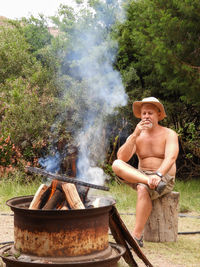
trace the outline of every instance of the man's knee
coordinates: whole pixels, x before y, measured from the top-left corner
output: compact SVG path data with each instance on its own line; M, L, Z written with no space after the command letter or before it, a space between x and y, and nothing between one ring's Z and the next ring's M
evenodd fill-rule
M138 184L137 187L137 191L138 197L145 198L149 198L150 197L149 194L148 190L146 186L141 184Z
M112 169L114 173L118 175L120 172L122 168L122 165L123 161L119 159L117 159L113 162L112 167Z

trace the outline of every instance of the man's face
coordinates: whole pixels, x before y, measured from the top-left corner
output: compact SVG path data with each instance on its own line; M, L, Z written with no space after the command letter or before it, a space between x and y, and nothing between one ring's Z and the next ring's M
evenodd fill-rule
M157 123L159 119L159 115L160 113L158 109L155 105L151 104L143 104L141 108L141 120L148 121L154 124L155 123Z

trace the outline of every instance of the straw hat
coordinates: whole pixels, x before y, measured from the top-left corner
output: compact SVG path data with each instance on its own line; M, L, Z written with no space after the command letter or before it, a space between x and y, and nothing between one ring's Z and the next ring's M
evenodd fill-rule
M143 104L152 104L156 106L160 111L160 115L159 120L162 120L167 116L165 112L164 107L157 98L153 97L148 97L143 99L141 100L143 101L137 101L133 102L133 112L136 118L141 118L141 108Z

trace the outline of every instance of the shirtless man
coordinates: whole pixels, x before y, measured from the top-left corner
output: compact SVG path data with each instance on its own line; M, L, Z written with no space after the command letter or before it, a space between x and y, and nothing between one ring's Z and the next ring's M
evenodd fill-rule
M157 198L164 194L171 192L174 186L176 170L176 161L179 149L178 144L178 137L174 130L158 125L158 122L166 117L164 106L154 97L149 97L142 100L133 102L133 112L136 117L141 119L132 134L128 137L126 141L119 149L117 155L117 160L114 161L112 167L115 174L124 180L124 182L128 184L137 190L136 217L136 222L133 232L133 236L141 247L143 246L143 239L142 235L144 228L152 209L152 200ZM138 170L127 163L136 152L139 161Z

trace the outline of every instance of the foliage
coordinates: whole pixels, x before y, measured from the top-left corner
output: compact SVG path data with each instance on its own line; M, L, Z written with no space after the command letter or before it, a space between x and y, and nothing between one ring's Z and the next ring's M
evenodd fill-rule
M199 1L193 0L189 2L176 0L165 1L149 0L143 0L139 1L129 1L126 5L126 18L125 22L118 26L115 35L119 43L118 58L115 66L120 70L125 81L125 85L131 101L153 95L158 98L164 103L168 116L162 124L171 127L180 134L180 144L181 148L178 163L178 172L180 176L185 177L189 175L196 175L199 171L199 167L200 159L196 152L199 148L198 140L199 134L199 111L200 93L199 88L200 84L199 75L199 25L200 18L199 13L200 5ZM193 169L190 168L192 161ZM188 157L191 159L188 163Z
M40 51L43 51L43 57L48 64L42 64L41 61L38 61L30 47L23 33L24 29L17 23L13 23L8 27L1 26L0 30L1 48L0 54L1 72L0 84L1 106L0 114L1 124L1 134L3 138L9 135L14 145L20 149L25 160L35 162L35 160L40 154L49 134L49 131L55 117L58 112L59 108L58 102L56 98L59 93L59 87L56 81L56 71L58 68L58 61L56 60L57 65L53 67L53 60L55 53L55 47L49 48L46 45L44 50L40 47Z
M13 172L13 166L17 166L20 165L22 158L21 152L20 151L11 141L10 136L9 136L6 138L1 137L0 140L0 176L7 175L11 172Z
M92 127L96 127L98 119L104 113L103 120L105 136L108 141L106 149L106 159L101 165L111 175L110 165L116 156L116 152L118 148L132 131L138 120L132 117L132 102L137 99L152 95L159 98L165 106L168 116L161 124L171 127L179 134L180 150L177 167L179 176L185 178L199 174L200 158L199 137L200 129L199 113L200 109L199 72L199 13L200 5L198 0L185 1L177 0L161 1L155 0L125 1L126 16L122 22L119 21L122 17L119 1L109 0L104 1L96 0L90 0L85 8L82 0L77 2L80 8L76 10L66 5L61 5L57 16L51 18L58 30L58 37L50 35L46 18L42 16L36 19L32 16L19 22L13 21L7 22L0 26L0 94L1 98L0 121L2 141L10 136L13 145L22 152L23 160L36 164L38 158L46 152L50 144L65 152L67 144L75 141L74 136L83 127L85 112L89 111L92 116L97 115L97 120ZM129 97L127 105L119 108L110 114L104 112L105 102L114 102L107 97L104 101L99 102L94 88L101 88L105 80L112 76L110 69L105 67L105 63L110 63L120 72L124 86ZM10 155L10 147L6 146L2 158L5 158L5 154ZM12 157L8 157L6 166L10 165ZM113 83L108 83L106 87L114 88ZM103 71L99 72L99 65L103 66ZM114 57L117 51L117 59Z
M166 99L173 97L175 101L181 96L187 96L188 101L195 101L195 103L200 100L199 87L199 69L198 65L199 55L198 50L199 22L199 1L195 0L189 1L172 1L142 0L140 1L130 1L126 8L127 12L127 20L119 28L119 53L118 64L121 69L129 71L133 68L137 70L137 74L140 78L139 83L142 88L151 88L152 94L156 94Z
M12 28L6 27L8 28L1 27L0 30L0 63L1 67L0 72L0 84L5 83L6 79L10 79L14 78L19 75L19 73L23 76L25 76L29 73L26 73L28 66L33 63L31 60L30 55L26 52L29 48L29 46L26 42L21 34L21 32Z
M41 14L40 17L38 19L32 16L29 18L28 19L24 18L23 19L22 21L24 25L23 30L25 38L27 42L30 46L30 51L33 53L43 48L43 47L51 44L51 39L54 37L49 33L47 21Z

